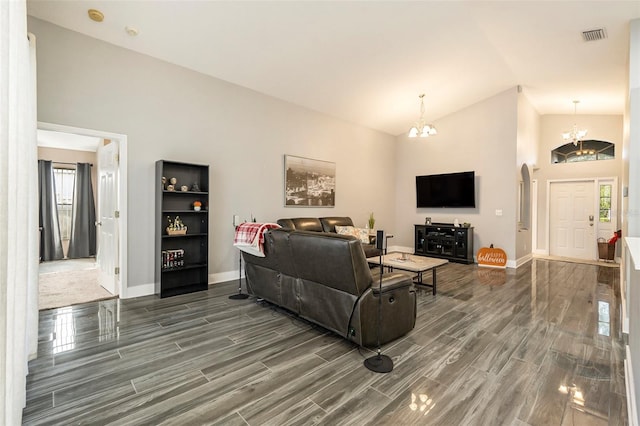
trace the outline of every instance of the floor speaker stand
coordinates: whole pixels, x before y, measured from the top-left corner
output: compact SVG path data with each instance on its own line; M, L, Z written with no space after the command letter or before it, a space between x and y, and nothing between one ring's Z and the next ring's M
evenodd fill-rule
M382 285L384 266L383 268L382 250L380 250L380 276L379 283L378 306L377 342L377 353L376 355L366 359L364 362L365 367L371 371L379 373L390 373L393 369L393 362L390 357L381 354L380 333L382 318Z
M239 256L239 268L238 293L233 295L229 296L229 299L238 300L246 299L250 296L248 294L242 293L242 254L240 251Z

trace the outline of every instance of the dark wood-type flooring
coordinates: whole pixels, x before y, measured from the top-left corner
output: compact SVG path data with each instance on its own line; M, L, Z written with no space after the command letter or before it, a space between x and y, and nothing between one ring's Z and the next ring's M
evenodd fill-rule
M253 298L239 301L227 299L237 288L237 281L212 286L208 291L164 299L151 296L126 300L109 300L40 312L39 357L30 363L24 424L58 424L287 425L291 424L354 425L627 425L622 342L620 322L619 268L544 260L536 260L516 270L483 269L473 265L449 264L438 270L438 294L434 297L428 288L418 290L418 317L414 331L382 348L396 364L391 374L374 373L363 367L363 360L374 353L357 347L340 337Z

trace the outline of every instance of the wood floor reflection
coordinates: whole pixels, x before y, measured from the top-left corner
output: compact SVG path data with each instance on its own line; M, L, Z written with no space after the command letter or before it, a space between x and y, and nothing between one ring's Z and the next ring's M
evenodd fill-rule
M252 298L242 301L227 299L237 288L237 282L214 285L208 291L161 300L155 297L97 302L40 312L39 358L30 363L24 424L187 424L262 425L350 424L359 425L627 425L620 309L619 269L538 259L516 270L494 273L471 265L449 264L438 270L438 294L433 296L430 289L418 289L418 317L414 331L382 348L393 360L396 368L389 374L372 373L363 366L363 360L372 354L328 332Z

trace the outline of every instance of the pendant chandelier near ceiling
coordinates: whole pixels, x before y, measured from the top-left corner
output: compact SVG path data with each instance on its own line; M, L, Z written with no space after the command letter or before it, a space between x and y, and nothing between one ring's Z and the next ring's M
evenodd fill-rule
M410 130L408 136L412 138L419 137L426 137L437 134L436 128L431 124L426 124L424 116L425 109L424 104L424 98L425 94L421 94L419 97L421 101L420 118Z
M594 155L596 151L593 149L584 149L583 146L583 142L581 139L579 142L579 149L575 151L575 153L577 156L586 155ZM585 133L586 135L586 130Z
M577 112L577 104L581 101L577 100L574 100L574 122L572 130L567 132L563 132L562 136L565 141L570 141L577 146L580 141L587 135L587 129L578 130L575 120Z

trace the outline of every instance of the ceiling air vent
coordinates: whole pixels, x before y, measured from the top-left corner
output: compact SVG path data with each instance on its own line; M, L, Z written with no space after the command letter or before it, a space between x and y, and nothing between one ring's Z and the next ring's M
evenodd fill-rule
M596 30L592 30L584 31L582 33L582 37L585 42L595 41L600 40L607 38L606 32L605 29L594 29Z

